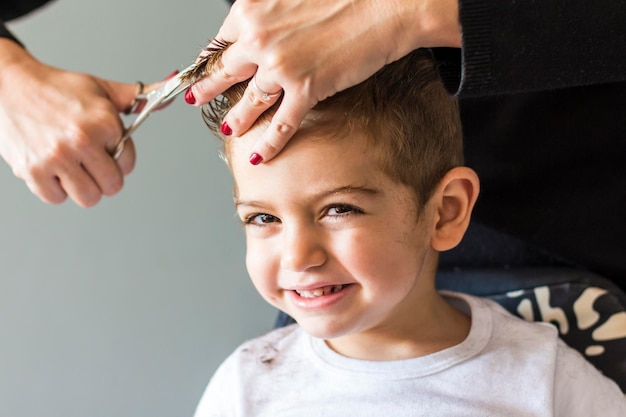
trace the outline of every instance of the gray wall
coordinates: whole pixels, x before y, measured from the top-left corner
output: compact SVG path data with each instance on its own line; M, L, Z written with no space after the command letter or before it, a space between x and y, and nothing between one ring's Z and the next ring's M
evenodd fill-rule
M0 172L0 417L190 417L209 378L222 359L240 342L270 329L276 313L255 292L244 269L244 235L233 214L230 174L217 156L218 142L204 126L199 111L179 99L165 111L151 116L133 137L139 152L136 167L119 195L104 199L92 209L81 209L71 201L55 207L40 202L2 161ZM225 0L162 2L147 0L110 0L106 1L61 0L9 26L41 60L58 67L93 73L108 79L158 81L174 70L186 66L218 28L228 9Z

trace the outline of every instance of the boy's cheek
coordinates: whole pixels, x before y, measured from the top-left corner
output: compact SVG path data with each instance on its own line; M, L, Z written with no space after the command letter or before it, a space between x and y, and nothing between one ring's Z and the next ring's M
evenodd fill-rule
M280 262L279 258L274 257L266 250L262 250L249 243L246 258L246 265L250 278L257 289L265 298L268 293L275 291L277 287L277 280Z

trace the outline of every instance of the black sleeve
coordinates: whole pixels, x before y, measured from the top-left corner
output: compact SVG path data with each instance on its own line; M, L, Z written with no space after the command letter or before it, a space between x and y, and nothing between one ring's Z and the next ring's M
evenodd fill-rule
M52 0L2 0L2 4L0 6L0 20L5 21L5 22L24 15L38 8L51 1Z
M0 38L6 38L10 39L19 44L23 46L19 40L8 30L2 21L0 21Z
M511 93L554 90L569 87L626 81L626 2L611 0L459 0L459 10L463 39L463 49L435 48L434 53L440 64L442 78L450 92L461 97L473 97Z
M34 10L51 1L52 0L2 0L2 4L0 6L0 38L7 38L12 40L21 45L21 44L17 39L5 26L4 22L24 15Z

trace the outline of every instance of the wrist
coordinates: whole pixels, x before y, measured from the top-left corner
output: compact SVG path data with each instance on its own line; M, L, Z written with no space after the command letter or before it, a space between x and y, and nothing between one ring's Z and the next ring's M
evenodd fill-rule
M19 44L7 38L0 38L0 87L9 80L14 81L22 77L25 70L30 66L37 63L33 56Z
M9 68L19 64L28 60L32 60L33 58L28 51L27 51L18 43L9 38L0 37L0 70L4 71Z
M400 16L405 33L404 36L407 36L406 42L410 44L411 50L424 47L428 48L443 47L461 48L462 44L462 39L459 15L459 7L458 0L399 0L399 3L403 3L408 9Z

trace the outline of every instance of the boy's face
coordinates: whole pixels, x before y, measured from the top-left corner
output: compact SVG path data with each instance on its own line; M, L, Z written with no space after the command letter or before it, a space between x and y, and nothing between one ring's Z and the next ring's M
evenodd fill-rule
M267 163L253 167L247 160L251 145L258 136L253 130L242 137L231 140L229 155L236 186L237 214L244 223L247 242L247 269L256 288L268 302L292 316L308 333L320 338L342 340L346 338L370 335L377 338L405 332L407 326L415 326L416 306L429 304L425 300L432 295L437 256L430 244L433 214L428 203L422 213L418 213L413 191L393 181L379 170L364 139L356 137L342 140L296 136L279 156Z

